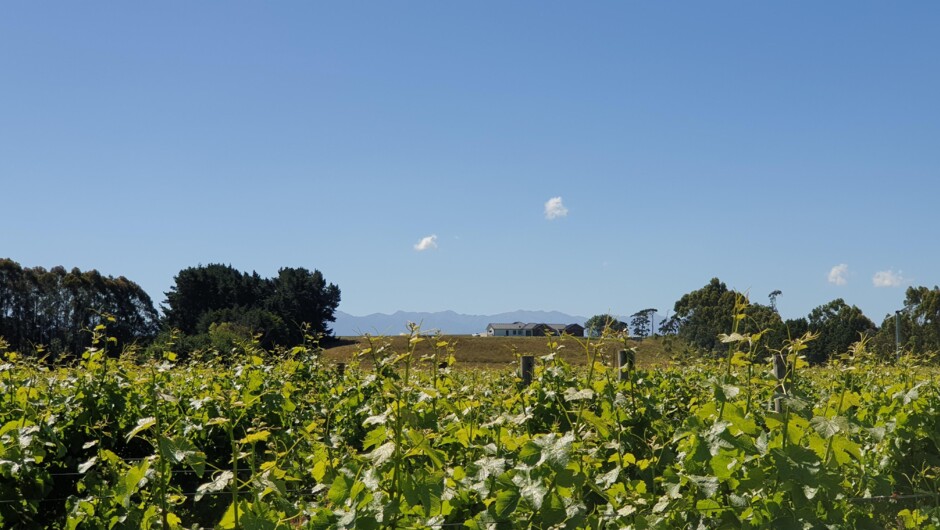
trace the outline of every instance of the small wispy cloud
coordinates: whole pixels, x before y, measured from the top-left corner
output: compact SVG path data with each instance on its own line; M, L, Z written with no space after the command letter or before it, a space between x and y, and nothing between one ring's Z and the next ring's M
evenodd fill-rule
M437 236L432 234L428 236L424 237L417 243L412 247L419 252L431 249L435 249L438 247L437 242Z
M872 279L873 285L879 288L894 287L898 287L903 283L904 279L900 271L896 272L892 270L887 270L885 271L879 271L875 273Z
M843 263L832 267L828 275L828 281L836 285L844 285L847 283L848 265Z
M546 219L553 220L562 217L566 217L568 213L568 209L563 204L561 197L552 197L544 204L544 214Z

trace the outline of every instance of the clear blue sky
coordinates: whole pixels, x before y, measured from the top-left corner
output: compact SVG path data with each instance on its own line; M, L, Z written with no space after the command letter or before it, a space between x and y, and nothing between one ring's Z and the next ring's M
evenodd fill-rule
M316 268L342 289L341 310L357 315L402 310L494 313L522 308L625 315L650 306L665 314L679 297L717 277L761 303L777 288L782 315L795 318L839 296L877 321L902 305L906 286L940 284L940 183L940 4L933 2L321 2L12 2L0 5L0 254L27 266L92 268L136 281L160 304L180 268L218 262L271 277L281 265ZM548 220L545 204L557 196L567 213Z

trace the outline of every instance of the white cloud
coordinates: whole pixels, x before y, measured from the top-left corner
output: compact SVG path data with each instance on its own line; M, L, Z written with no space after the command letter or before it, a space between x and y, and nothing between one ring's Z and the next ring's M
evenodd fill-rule
M835 266L831 269L828 275L828 281L836 285L845 285L847 282L848 265L843 263Z
M430 249L434 249L438 247L437 242L437 235L431 235L423 238L417 243L413 246L416 251L424 251Z
M568 209L563 205L561 196L548 199L544 206L545 219L552 220L562 217L566 217L568 213Z
M875 273L872 280L875 287L897 287L901 285L904 279L900 271L896 273L892 270L887 270L885 271L880 271Z

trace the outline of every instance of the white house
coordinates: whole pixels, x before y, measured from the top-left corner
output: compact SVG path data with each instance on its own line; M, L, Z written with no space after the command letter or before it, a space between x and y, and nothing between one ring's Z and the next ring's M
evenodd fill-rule
M525 336L525 330L526 324L519 322L512 323L489 323L486 330L486 336Z

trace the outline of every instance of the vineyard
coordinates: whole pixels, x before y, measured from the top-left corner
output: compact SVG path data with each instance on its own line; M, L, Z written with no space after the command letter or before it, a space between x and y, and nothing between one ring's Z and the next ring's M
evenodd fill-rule
M139 360L133 351L110 357L103 327L93 346L72 367L53 367L0 347L0 525L4 528L246 528L431 528L924 528L940 526L940 389L935 368L909 356L889 363L872 357L861 343L825 368L807 368L801 361L802 339L788 343L785 378L776 379L770 361L757 354L758 336L734 333L721 338L730 348L723 358L648 369L613 369L611 342L582 342L583 365L576 367L561 358L561 346L548 339L550 352L537 358L534 379L526 387L513 371L460 370L460 351L447 341L413 334L405 349L375 338L342 370L313 343L274 353L249 344L225 354L178 356L167 343L158 359ZM428 353L414 353L422 341L432 344Z

